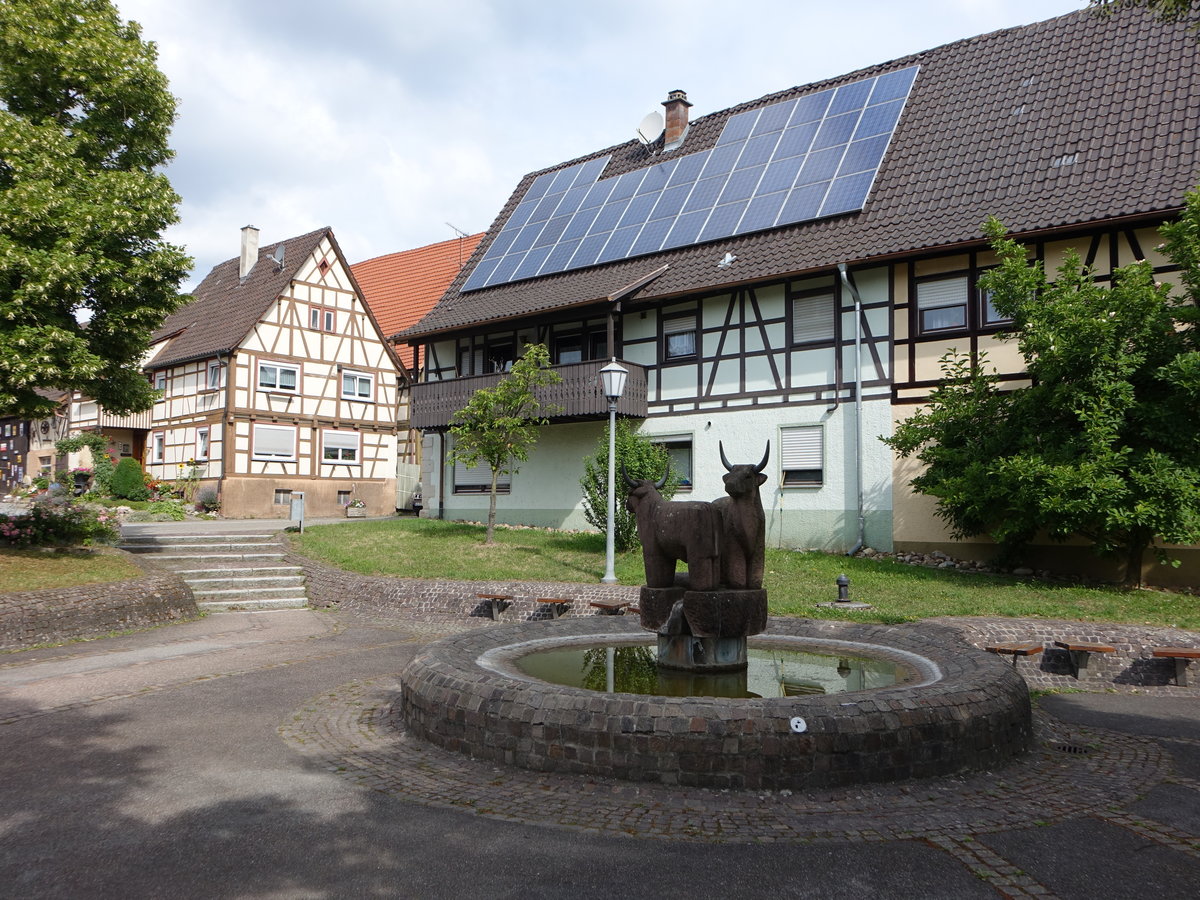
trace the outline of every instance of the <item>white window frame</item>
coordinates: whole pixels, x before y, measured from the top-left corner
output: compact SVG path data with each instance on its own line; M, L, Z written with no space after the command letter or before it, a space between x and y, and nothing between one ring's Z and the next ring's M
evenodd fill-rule
M322 306L312 306L310 309L310 328L313 330L322 331L331 333L335 331L336 321L336 311Z
M219 361L209 361L207 368L206 387L210 390L215 390L221 388L221 375L222 367Z
M836 339L837 299L833 289L817 292L800 294L792 298L791 321L792 334L791 341L793 345L800 345L832 342Z
M210 451L210 427L201 427L196 429L195 458L197 461L204 460L208 460Z
M698 328L699 322L697 314L667 316L662 319L663 342L662 347L663 359L667 360L696 358L698 356L699 338ZM691 350L672 350L672 336L690 335L691 339Z
M297 457L296 445L297 441L297 429L293 426L283 426L259 423L254 423L251 430L252 444L252 458L256 460L273 461L295 461ZM291 446L290 455L285 456L277 452L267 452L260 449L260 434L265 434L270 432L287 433L291 438Z
M807 425L785 426L780 428L780 486L785 489L808 488L820 488L824 483L825 454L824 447L824 425Z
M293 394L298 394L301 382L301 368L298 364L276 362L268 360L258 360L256 368L256 390L260 391ZM284 371L291 371L294 375L295 386L290 388L280 386L281 379L280 374ZM264 368L276 370L272 384L264 384L263 375Z
M362 466L362 442L360 433L352 431L322 430L321 465ZM327 455L330 450L337 451L339 457L331 459ZM344 456L347 451L351 452L352 456L348 458Z
M689 434L678 434L674 435L658 435L648 436L649 440L654 444L663 446L670 457L685 452L683 447L678 445L686 444L686 453L688 461L688 467L685 473L672 461L671 470L675 474L686 474L687 479L682 481L676 490L680 492L690 492L694 484L694 469L695 461L693 436Z
M293 491L290 489L281 489L275 488L273 496L273 505L288 505L291 501Z
M167 385L167 374L165 370L155 371L154 380L154 389L165 393Z
M154 432L152 436L151 446L152 450L151 455L151 462L156 463L161 463L165 462L165 432Z
M357 402L374 402L375 397L374 374L347 369L343 369L340 374L341 398L347 400L353 400ZM363 396L356 392L362 380L366 381L369 395ZM348 377L355 380L355 388L348 393L346 381Z
M967 275L954 276L924 280L916 283L916 299L917 333L921 335L965 331L969 326L970 285ZM961 323L926 326L926 314L939 310L961 309Z

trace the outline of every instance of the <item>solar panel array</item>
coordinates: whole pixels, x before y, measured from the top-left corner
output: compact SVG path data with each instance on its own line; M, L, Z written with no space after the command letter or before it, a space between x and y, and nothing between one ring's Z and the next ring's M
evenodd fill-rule
M471 290L604 263L862 209L917 74L914 66L730 116L712 149L675 157L616 177L599 180L610 157L597 158L537 177L462 288Z

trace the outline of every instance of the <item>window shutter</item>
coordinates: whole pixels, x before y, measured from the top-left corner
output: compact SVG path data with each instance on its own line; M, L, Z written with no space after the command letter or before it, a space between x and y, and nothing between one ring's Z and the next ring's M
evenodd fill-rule
M491 468L486 462L482 462L472 467L468 467L459 460L455 463L454 478L454 488L469 487L478 487L489 488L491 483ZM502 471L498 478L497 487L507 487L509 483L509 475Z
M257 424L254 428L254 455L259 456L285 457L290 458L295 455L295 429L291 428L262 426Z
M811 470L823 468L823 431L821 426L804 426L781 429L781 469L786 470Z
M664 320L664 334L671 334L691 331L695 331L697 323L696 316L691 316L677 317Z
M968 281L966 277L959 277L919 283L917 287L919 309L929 309L966 304L968 295Z
M793 299L792 316L793 342L800 343L832 340L835 335L835 307L834 294L829 294Z

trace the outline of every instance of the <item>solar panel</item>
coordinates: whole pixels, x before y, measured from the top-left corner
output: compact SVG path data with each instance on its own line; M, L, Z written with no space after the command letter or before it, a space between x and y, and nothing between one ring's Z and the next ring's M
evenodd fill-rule
M729 116L713 148L664 160L648 167L599 181L611 157L605 156L537 176L462 288L468 291L863 209L918 71L915 66Z

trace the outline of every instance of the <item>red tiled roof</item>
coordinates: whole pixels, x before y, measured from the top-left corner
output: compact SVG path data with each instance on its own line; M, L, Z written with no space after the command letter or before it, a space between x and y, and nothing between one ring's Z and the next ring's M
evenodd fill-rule
M461 286L537 175L610 153L604 179L659 162L659 148L632 141L525 175L467 265L438 305L404 336L414 337L475 327L484 322L535 316L551 310L596 303L665 264L668 270L629 297L649 301L889 256L982 241L980 226L987 214L995 215L1015 234L1075 228L1101 221L1172 214L1200 176L1200 43L1184 24L1165 24L1139 10L1104 18L1084 10L1037 24L1003 30L946 45L820 83L793 88L696 119L680 152L691 153L712 147L731 114L918 63L922 67L863 211L463 293ZM738 258L728 269L716 264L728 251ZM1075 157L1071 165L1054 165L1065 156Z
M390 336L416 323L436 304L471 255L482 238L483 232L437 243L414 249L381 256L351 265L352 272L384 334Z

